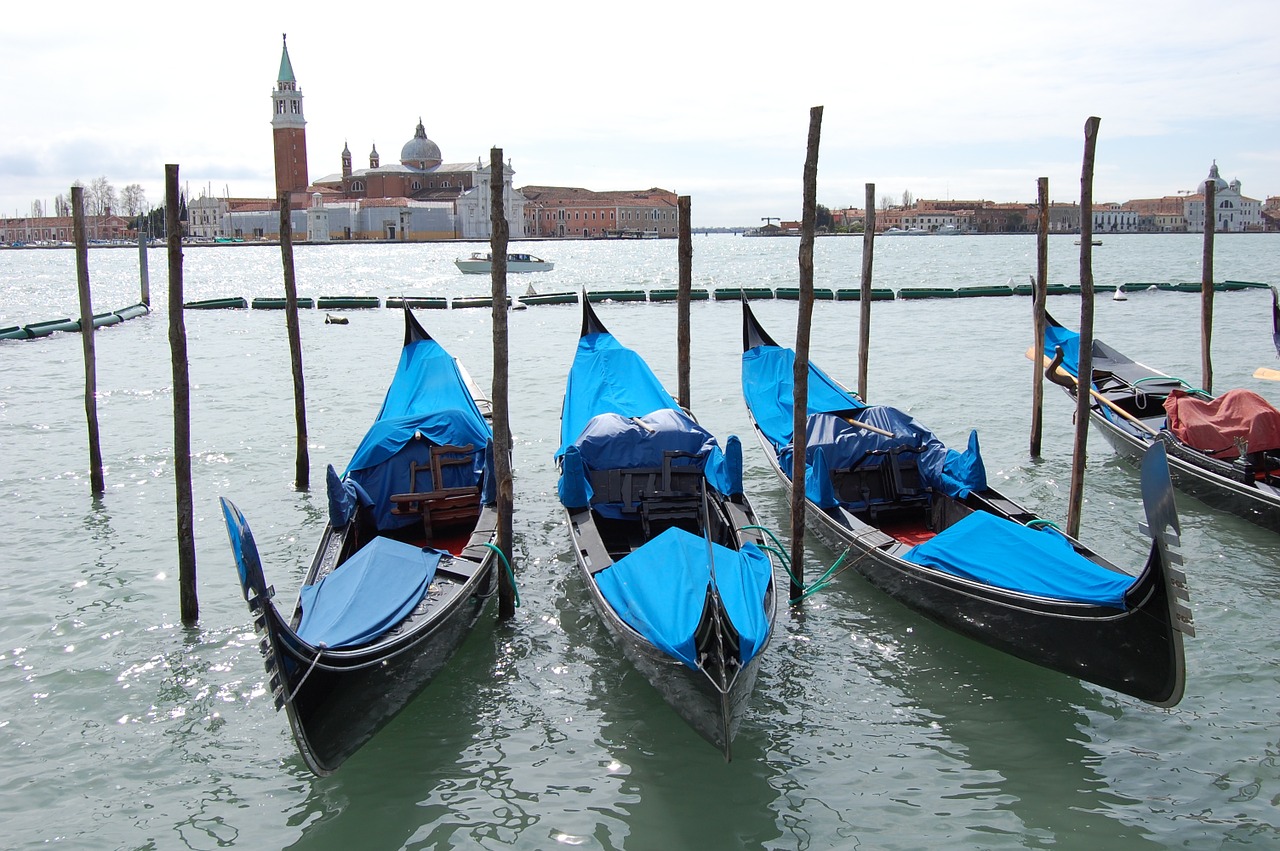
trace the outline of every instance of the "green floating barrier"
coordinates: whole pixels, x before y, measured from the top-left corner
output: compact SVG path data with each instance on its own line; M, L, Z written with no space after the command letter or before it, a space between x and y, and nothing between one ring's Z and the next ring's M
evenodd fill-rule
M740 300L744 298L748 300L761 300L775 298L772 290L768 288L723 287L714 289L715 300Z
M453 309L464 309L471 308L492 307L493 301L492 296L477 296L473 297L457 297L452 300L451 305ZM507 301L508 307L512 303L509 295Z
M10 326L5 328L0 328L0 339L28 339L29 335L25 328L18 326Z
M656 289L649 291L649 301L654 302L669 302L678 300L678 289ZM690 301L699 301L708 300L710 296L709 292L704 289L690 289Z
M427 309L448 309L448 300L443 297L387 297L385 305L388 309L412 308Z
M365 309L381 307L381 300L374 296L321 296L317 301L317 307L321 309Z
M1001 297L1014 295L1014 288L1006 285L999 285L997 286L976 286L957 288L956 293L956 297Z
M193 310L226 309L246 309L250 305L244 297L226 297L194 301L184 303L184 309Z
M23 327L29 338L46 337L56 331L79 331L79 321L68 318L59 319L29 324Z
M1127 293L1130 292L1139 292L1149 290L1154 288L1159 289L1160 285L1156 283L1131 282L1122 284L1122 290Z
M776 298L786 300L799 300L800 291L798 287L779 287L776 292ZM831 289L825 288L815 288L813 291L815 300L834 300L834 293Z
M521 303L528 305L557 304L574 304L578 303L578 296L577 292L560 292L556 293L550 293L518 296Z
M1233 288L1245 289L1252 288L1265 289L1269 289L1271 285L1259 282L1241 281L1228 280L1223 283L1236 286Z
M861 301L861 288L842 288L836 290L836 300L841 301ZM893 290L886 288L871 288L870 301L885 300L894 300L895 296Z
M609 300L617 302L635 302L647 300L647 294L642 290L612 290L606 291L587 292L587 297L590 302L595 303L601 302Z
M266 297L258 297L253 299L252 304L252 309L285 309L288 301L284 298ZM310 297L301 297L296 300L298 308L303 308L310 309L314 307L314 300Z
M943 288L905 288L898 291L898 298L905 299L922 299L945 298L953 298L957 296L955 289Z

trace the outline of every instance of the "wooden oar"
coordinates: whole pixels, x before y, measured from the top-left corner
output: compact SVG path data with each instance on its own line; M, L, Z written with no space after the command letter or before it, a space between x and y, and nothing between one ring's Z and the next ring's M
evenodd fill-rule
M1280 381L1280 370L1262 367L1260 367L1253 372L1253 377L1267 380Z
M872 432L886 437L893 438L897 436L894 433L857 420L850 417L841 417L849 424Z
M1090 387L1089 392L1092 397L1122 417L1152 436L1156 436L1158 432L1143 421L1128 412L1097 391ZM1052 368L1054 374L1047 376L1056 383L1061 383L1060 379L1070 380L1078 389L1080 385L1076 377L1064 370L1046 355L1042 360L1046 369ZM1030 348L1024 353L1028 360L1034 361L1034 349ZM1276 374L1280 377L1280 371Z

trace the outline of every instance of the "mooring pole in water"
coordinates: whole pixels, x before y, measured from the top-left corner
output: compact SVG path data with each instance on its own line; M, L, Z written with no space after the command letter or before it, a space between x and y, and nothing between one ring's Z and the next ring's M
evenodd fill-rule
M89 275L82 186L72 186L71 193L73 220L73 229L80 313L80 323L85 370L85 404L88 432L91 494L101 496L105 491L105 486L96 400L96 360L94 327Z
M307 430L303 365L293 251L293 241L291 221L291 194L289 190L279 192L280 218L280 240L286 301L286 322L290 348L295 403L296 437L295 487L300 490L309 490L309 453L307 445Z
M1079 535L1081 519L1088 430L1092 398L1088 390L1092 385L1092 356L1094 313L1094 285L1092 273L1092 208L1094 161L1100 118L1091 116L1085 123L1085 145L1081 179L1080 226L1080 255L1079 268L1081 292L1081 302L1076 423L1067 526L1068 534L1075 539Z
M166 198L165 213L168 267L169 340L170 344L174 395L174 462L177 508L177 532L181 619L186 624L194 624L198 620L199 609L197 596L190 428L190 388L187 347L183 310L183 267L180 207L179 165L168 163L165 167L166 181Z
M148 260L148 242L144 225L144 215L138 213L138 235L140 287L141 303L150 308L150 294Z
M875 216L874 203L875 183L866 183L864 204L865 210L860 288L860 313L858 367L858 395L864 402L867 398L868 383L872 277L875 227Z
M691 407L691 333L690 322L692 245L690 216L691 210L691 196L677 196L678 224L678 282L677 297L678 403L688 411Z
M1033 319L1034 349L1030 454L1032 458L1040 458L1042 446L1042 431L1044 340L1047 292L1049 213L1048 177L1040 177L1038 183L1037 275L1033 281Z
M509 353L508 346L508 319L507 252L509 241L509 224L506 218L504 200L505 173L502 148L492 148L490 168L491 214L491 259L493 351L492 417L495 475L497 479L498 511L497 545L509 565L513 564L513 487L510 450L512 442L509 417L508 384ZM500 569L499 588L499 617L504 619L514 617L516 591L513 577L508 571Z
M1202 374L1201 387L1208 393L1212 393L1213 374L1211 358L1211 345L1214 291L1213 274L1214 236L1216 228L1216 183L1212 180L1206 180L1204 184L1205 216L1202 265L1201 298L1202 311L1201 324Z
M806 476L806 438L810 334L814 301L813 278L813 254L816 219L816 193L818 157L823 106L811 107L806 157L803 174L803 198L801 232L799 252L799 307L793 379L794 383L793 406L793 453L791 515L791 562L793 575L790 590L790 598L797 601L803 594L803 571Z

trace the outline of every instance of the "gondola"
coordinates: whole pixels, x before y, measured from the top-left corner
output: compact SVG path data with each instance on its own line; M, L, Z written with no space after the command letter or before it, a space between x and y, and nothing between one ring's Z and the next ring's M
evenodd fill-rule
M975 431L964 453L951 450L911 416L889 406L868 406L811 363L809 368L805 497L807 522L831 546L848 551L853 567L878 589L943 626L1016 657L1159 706L1175 706L1184 692L1183 634L1194 634L1183 575L1171 566L1180 530L1162 452L1158 448L1144 461L1143 490L1151 546L1144 567L1135 578L986 484ZM749 416L774 471L791 496L793 351L777 346L744 303L742 383Z
M244 595L252 614L277 710L284 708L304 763L319 776L331 773L406 706L443 667L471 629L496 586L496 492L492 482L492 431L478 404L476 388L465 371L421 326L406 308L404 342L396 372L377 417L340 478L331 465L327 470L328 520L288 621L273 602L274 588L267 585L254 539L242 513L227 499L220 500Z
M753 689L763 651L772 634L776 598L772 564L742 485L741 444L733 435L724 447L671 398L639 354L622 346L603 326L585 296L581 334L568 379L562 412L558 494L565 509L575 556L594 608L624 654L670 704L700 735L731 757L731 745Z
M1272 531L1280 531L1280 413L1258 394L1245 390L1231 390L1215 398L1182 380L1149 368L1095 339L1092 348L1091 421L1116 451L1127 460L1137 461L1155 441L1165 446L1174 485L1207 504L1238 515ZM1048 377L1075 399L1080 336L1047 316L1045 343ZM1054 358L1055 349L1061 349L1061 356Z

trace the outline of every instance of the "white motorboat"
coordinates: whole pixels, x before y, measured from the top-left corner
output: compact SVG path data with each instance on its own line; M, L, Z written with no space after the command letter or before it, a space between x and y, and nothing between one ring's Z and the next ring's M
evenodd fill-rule
M509 253L507 257L507 272L512 273L519 273L549 271L554 268L554 263L529 254L521 253ZM492 272L492 260L490 252L473 252L468 259L458 258L455 263L461 272L468 274L486 274Z

